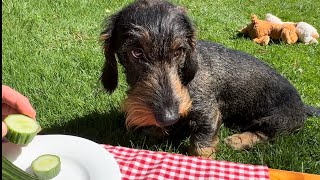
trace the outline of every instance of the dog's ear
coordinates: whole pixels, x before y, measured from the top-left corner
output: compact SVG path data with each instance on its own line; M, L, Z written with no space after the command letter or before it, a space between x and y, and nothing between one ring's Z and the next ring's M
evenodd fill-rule
M196 52L196 41L195 32L192 32L188 38L188 42L191 48L190 51L188 51L186 55L186 59L183 66L181 70L182 76L182 83L185 85L189 83L194 77L198 69L198 64Z
M117 16L113 16L109 20L105 29L101 34L100 39L103 43L103 47L105 59L104 68L103 66L102 73L100 79L103 85L107 92L112 93L116 88L118 84L118 70L117 63L115 55L114 44L113 39L115 35L114 34L114 29Z

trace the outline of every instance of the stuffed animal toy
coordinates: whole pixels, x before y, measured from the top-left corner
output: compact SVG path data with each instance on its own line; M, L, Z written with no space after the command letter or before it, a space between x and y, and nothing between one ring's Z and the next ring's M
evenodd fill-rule
M311 25L305 22L294 23L292 22L281 22L283 21L279 18L269 13L267 13L266 16L266 21L278 24L283 24L290 23L296 26L296 33L298 34L298 38L300 42L307 44L311 44L313 43L318 44L317 38L318 40L319 36L319 35L316 29Z
M298 38L295 25L290 23L282 23L284 24L275 23L263 20L259 20L257 16L253 14L251 17L251 23L241 30L239 31L241 32L246 36L247 36L255 42L261 45L268 45L270 41L270 39L275 40L280 40L288 44L293 44L297 42Z
M266 15L266 21L279 24L288 23L292 23L290 24L296 25L296 23L290 22L284 22L279 18L278 17L273 15L274 14L268 13Z

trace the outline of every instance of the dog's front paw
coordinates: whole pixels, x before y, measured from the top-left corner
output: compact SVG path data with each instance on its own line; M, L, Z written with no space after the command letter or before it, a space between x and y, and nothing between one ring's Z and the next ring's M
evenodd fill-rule
M228 137L224 139L224 143L228 146L236 150L240 150L252 148L254 145L263 141L267 140L267 137L263 134L261 133L245 132L240 134L235 134Z
M189 150L189 155L193 156L197 156L210 159L215 159L216 155L216 149L212 147L208 147L198 148L190 147Z

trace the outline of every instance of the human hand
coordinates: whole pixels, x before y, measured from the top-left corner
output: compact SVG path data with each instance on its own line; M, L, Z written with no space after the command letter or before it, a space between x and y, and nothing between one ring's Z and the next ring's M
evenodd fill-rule
M36 113L32 106L27 98L18 92L11 88L5 85L2 85L2 120L6 117L11 114L23 114L35 119ZM6 124L2 121L2 137L4 137L5 136L7 132L7 128Z

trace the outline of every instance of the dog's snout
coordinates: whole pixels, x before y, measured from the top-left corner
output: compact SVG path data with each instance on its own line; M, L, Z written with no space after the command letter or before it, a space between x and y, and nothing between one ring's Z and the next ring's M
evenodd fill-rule
M159 125L164 126L169 126L175 124L179 119L179 114L177 110L171 109L167 109L165 110L164 110L160 113L156 113L156 120Z

